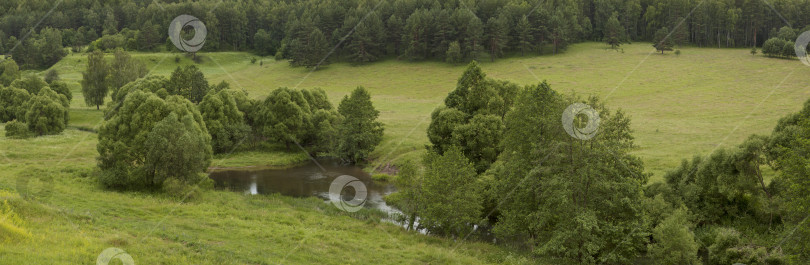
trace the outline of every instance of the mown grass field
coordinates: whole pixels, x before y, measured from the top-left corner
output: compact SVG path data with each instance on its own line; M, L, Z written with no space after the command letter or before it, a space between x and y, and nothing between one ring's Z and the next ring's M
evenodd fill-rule
M481 64L489 77L508 80L524 85L547 80L555 90L585 97L592 95L599 96L613 109L622 109L631 116L638 149L634 152L644 160L647 171L654 174L652 181L660 180L663 173L696 154L707 154L716 148L734 146L753 133L768 134L780 117L800 109L803 102L810 97L809 68L796 60L777 59L750 55L748 49L681 48L682 55L653 53L648 42L622 46L624 52L608 51L602 43L574 44L563 54L508 58ZM335 104L357 86L362 85L370 90L386 129L385 140L373 154L374 165L388 163L407 158L417 158L427 143L426 131L431 111L439 106L448 92L452 90L465 65L454 66L438 62L411 62L391 60L365 65L335 63L314 72L304 68L292 68L285 62L276 62L271 58L259 58L255 65L250 62L254 56L248 53L200 53L204 60L199 66L213 84L225 80L236 88L243 88L256 98L262 98L278 87L320 87L325 89ZM69 55L54 67L61 72L64 79L73 82L74 92L72 123L88 126L98 124L101 113L84 106L78 83L86 63L85 54ZM260 163L267 165L279 165L307 158L298 152L278 152L273 154L234 154L232 159L215 161L216 166L242 166ZM145 61L154 74L169 75L176 66L194 63L188 58L182 57L179 63L175 62L176 53L142 53L133 55Z
M379 222L374 212L344 213L318 199L298 199L281 196L249 196L227 191L206 191L186 201L159 194L105 191L91 177L95 168L97 134L82 130L98 126L103 113L85 105L78 85L87 59L84 54L70 55L54 66L71 85L73 94L70 128L60 135L19 140L5 138L0 125L0 201L5 200L23 218L27 240L0 243L3 264L92 264L100 252L109 247L123 248L140 264L432 264L525 263L525 258L495 245L431 237L405 231L395 225ZM503 59L482 64L490 77L526 84L547 80L559 92L601 96L612 109L623 108L631 117L638 147L635 152L658 181L665 171L676 166L682 159L739 143L751 133L768 134L780 116L797 111L810 95L806 81L810 68L795 60L774 59L750 55L746 49L683 48L681 56L652 54L650 44L624 45L624 53L604 49L603 43L576 44L563 54ZM407 62L392 60L367 65L335 64L314 72L262 57L253 65L249 53L205 53L200 67L212 83L226 80L235 88L245 88L253 97L262 98L276 87L323 87L335 104L358 84L369 88L387 131L383 143L372 155L376 164L418 157L427 141L425 133L431 112L453 88L464 67L435 62ZM213 166L283 165L307 159L301 152L278 150L274 152L246 152L216 157ZM136 53L155 74L169 75L176 66L194 63L185 56L176 64L175 53ZM33 171L37 175L53 177L53 182L35 180L22 187L17 182L19 174ZM34 197L26 199L18 195L27 189Z

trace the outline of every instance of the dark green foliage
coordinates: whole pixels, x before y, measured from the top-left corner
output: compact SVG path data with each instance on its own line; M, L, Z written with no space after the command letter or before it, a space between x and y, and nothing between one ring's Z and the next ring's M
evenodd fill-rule
M721 224L745 217L750 217L764 224L770 224L775 220L772 211L761 205L766 205L770 198L770 193L764 182L760 168L765 162L765 147L768 138L753 136L737 147L732 149L719 149L707 158L699 157L693 158L691 162L685 161L676 170L665 173L665 180L676 196L676 203L684 203L695 215L696 222L710 224Z
M70 89L67 84L67 83L60 81L51 81L53 82L49 83L49 87L56 92L61 95L63 95L69 100L67 101L71 101L73 97Z
M56 69L51 69L47 71L43 79L44 79L45 82L49 84L53 83L55 81L59 81L60 79L58 72Z
M214 153L221 153L230 152L249 136L250 128L245 122L244 113L238 109L238 106L231 92L227 90L222 90L218 92L211 92L205 96L198 106L206 126L211 136L211 143Z
M504 128L502 118L511 106L518 89L516 85L506 82L488 79L476 62L472 62L459 80L456 89L448 94L445 100L445 106L433 111L431 123L428 128L428 137L431 142L433 150L441 154L451 146L458 146L474 165L478 173L484 172L497 157L501 149L499 145Z
M170 179L193 183L200 180L199 174L205 171L210 163L212 155L210 144L211 140L202 117L194 104L180 96L170 96L164 99L152 93L134 89L125 98L117 112L110 116L100 127L98 137L99 166L103 172L100 176L100 182L108 187L123 189L159 189L165 180Z
M128 83L129 83L145 76L147 72L146 66L140 60L132 58L129 54L121 49L116 49L113 59L110 65L109 75L110 87L114 92Z
M280 50L282 57L290 59L290 64L294 66L303 66L309 68L328 64L327 56L330 50L330 44L321 30L310 26L301 26L301 28L297 30L298 34L297 36L291 38L286 46Z
M803 109L797 113L788 115L779 120L772 134L768 150L768 156L774 167L780 171L775 181L783 188L781 196L784 201L784 208L786 212L786 223L796 231L788 238L783 247L790 251L789 258L796 261L803 261L810 260L810 243L806 239L810 232L810 224L807 220L808 213L807 209L810 209L810 170L807 166L810 162L810 156L807 152L810 148L810 100L804 103Z
M753 245L746 242L741 233L732 228L724 227L717 227L711 231L707 249L709 258L707 264L715 265L732 264L785 264L784 257L776 251L769 252L767 247Z
M15 80L20 78L20 73L19 68L15 61L10 59L7 59L0 61L0 85L8 86Z
M63 47L62 34L59 29L55 29L50 27L44 27L39 32L25 33L28 35L24 38L20 38L21 41L11 53L12 57L24 68L47 68L54 64L63 58L68 53Z
M104 58L104 54L100 51L94 51L88 55L88 61L86 70L82 73L83 77L81 82L83 95L87 106L96 106L99 110L99 106L104 104L104 98L106 97L109 90L109 81L108 79L110 70L107 62Z
M463 56L461 52L461 49L458 42L454 41L449 44L448 49L446 53L446 56L445 61L449 63L459 63L463 61Z
M517 46L517 50L520 51L522 56L526 54L526 52L531 51L534 45L534 37L532 25L529 21L527 16L523 16L517 23L515 27L515 31L517 35L516 42Z
M26 104L31 97L27 91L23 89L12 87L4 87L0 86L0 122L6 122L17 119L17 120L24 121L27 108Z
M797 37L796 33L793 29L788 26L782 26L777 33L776 37L786 41L794 41Z
M688 215L686 208L681 208L672 213L657 226L653 230L652 234L654 243L650 245L649 250L650 255L656 264L677 265L675 264L696 265L701 264L697 254L699 245L695 242L694 235L690 229L690 224L687 219Z
M404 214L399 216L400 220L407 224L406 228L409 230L416 229L415 224L420 208L423 178L421 173L417 169L417 165L411 161L405 161L399 165L397 176L394 180L394 184L398 188L397 192L388 195L384 198L387 203L396 207Z
M786 58L795 57L796 55L795 49L794 47L795 45L793 41L786 41L784 44L780 53L781 55L782 56Z
M335 131L340 120L339 114L335 111L328 99L324 90L318 88L298 90L286 88L275 89L263 102L254 102L247 98L246 94L238 92L232 92L238 109L247 114L246 122L255 128L256 132L273 141L285 144L289 150L292 144L308 147L309 152L315 154L319 152L331 153L335 152Z
M136 90L140 90L153 93L165 99L169 95L170 95L166 88L167 88L169 81L165 77L157 75L150 75L129 83L118 89L113 91L111 96L113 104L121 104L128 94Z
M273 55L276 51L277 47L277 43L274 43L272 36L268 32L263 29L259 29L254 36L254 43L255 49L258 55L262 56Z
M30 133L27 124L16 120L13 120L6 123L4 128L5 132L5 136L9 138L27 138Z
M26 105L27 109L25 119L28 125L28 130L39 136L43 135L56 134L61 133L67 125L68 121L68 106L67 99L64 95L60 95L46 87L40 90L39 94L32 97Z
M624 40L624 33L625 31L618 20L618 13L614 12L610 17L605 25L603 42L604 41L614 49L618 48L622 44Z
M501 15L500 17L487 19L486 30L486 39L488 48L490 55L491 61L493 61L497 58L502 56L505 48L506 48L509 41L509 32L508 21L505 15Z
M32 74L33 75L28 75L22 79L18 79L12 82L10 86L19 88L24 89L31 94L38 94L41 89L48 86L48 83L47 83L37 76Z
M782 51L785 45L786 41L780 38L773 38L766 40L762 47L762 53L768 56L773 57L778 57L782 56Z
M647 175L643 173L640 159L627 153L634 147L628 118L621 111L611 112L594 98L587 103L600 114L599 134L587 141L578 140L566 134L560 123L560 113L572 102L555 93L545 82L535 86L527 86L519 95L512 110L504 118L505 130L502 145L504 149L499 159L488 173L495 176L492 198L500 214L494 230L498 236L523 238L522 243L536 246L535 253L554 256L582 263L628 263L642 251L649 231L643 228L641 187L646 181ZM500 199L502 194L510 194L509 199Z
M254 50L262 56L278 54L298 65L313 67L334 47L335 58L361 62L380 59L384 56L403 56L409 59L444 59L450 42L458 41L465 58L476 59L479 50L492 54L491 36L505 36L490 29L500 27L499 23L505 22L508 45L502 48L502 52L529 52L549 43L556 54L569 44L581 41L612 39L609 20L613 13L618 13L617 23L624 29L627 40L649 41L654 39L655 31L665 26L673 30L673 44L718 47L749 47L761 45L765 36L794 40L798 31L784 26L786 22L798 29L808 25L800 14L808 13L800 1L789 1L771 6L747 1L702 3L698 1L650 2L636 0L622 1L568 1L546 2L537 0L515 1L389 1L385 2L347 1L226 1L221 3L216 0L163 2L159 7L145 2L130 3L81 1L60 7L47 17L50 6L45 4L32 4L19 0L9 0L3 8L3 17L0 21L0 52L11 55L26 68L45 68L66 54L63 46L79 51L84 44L90 51L123 48L130 50L151 51L176 48L167 42L164 27L179 13L193 14L205 23L208 30L204 51ZM317 29L321 35L315 46L308 36ZM318 59L306 58L309 51L325 51ZM46 17L41 26L28 35L30 29L41 17ZM786 21L776 18L774 14L785 14ZM15 48L18 39L23 41Z
M347 47L349 50L351 60L355 62L370 62L378 60L384 54L385 32L385 26L379 16L375 13L370 13L362 22L358 24L358 17L352 16L347 16L343 26L346 27L356 27L353 34L349 35ZM362 14L368 14L368 12L362 12Z
M673 43L672 39L669 35L669 31L667 27L663 27L655 32L653 39L653 45L656 49L656 50L661 52L662 54L666 51L671 51L673 47Z
M210 143L211 139L198 119L199 115L187 109L193 106L184 99L173 97L168 99L167 103L180 107L180 111L173 111L161 121L155 124L151 131L147 134L144 143L145 150L144 163L139 170L151 175L151 184L158 185L170 179L188 184L195 184L208 177L202 174L206 171L211 162L212 154ZM185 112L183 116L178 116L178 112ZM184 194L176 194L182 196Z
M480 189L477 181L474 167L458 148L451 148L442 155L430 151L423 159L425 170L422 178L419 202L420 227L424 227L432 234L463 237L472 232L472 225L478 223L481 210L481 204Z
M195 65L190 65L185 67L179 67L174 70L166 86L167 92L173 95L179 95L184 97L194 103L199 103L208 92L209 88L209 84L204 75Z
M266 137L274 141L286 144L289 150L290 144L302 142L312 126L311 121L311 113L309 104L304 98L300 90L295 90L287 88L279 88L270 93L260 106L257 115L257 121L260 133Z
M377 120L379 116L379 111L375 109L371 101L371 97L368 91L361 86L352 91L351 95L345 96L338 106L338 111L343 119L337 130L338 134L338 146L336 151L336 155L345 161L352 163L357 163L364 162L370 154L382 140L384 131L383 124Z

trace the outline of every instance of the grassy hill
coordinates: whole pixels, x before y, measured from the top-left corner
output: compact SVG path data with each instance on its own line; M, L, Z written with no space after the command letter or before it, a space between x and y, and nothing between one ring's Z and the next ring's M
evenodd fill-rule
M74 96L71 111L71 127L59 135L20 140L6 138L0 129L0 241L12 236L28 238L2 243L3 264L91 264L103 249L114 246L126 250L140 264L265 264L294 263L321 264L407 263L429 264L528 263L523 256L486 243L459 242L404 231L395 225L379 221L379 213L364 210L355 214L346 214L317 199L298 199L281 196L248 196L227 191L206 191L185 201L158 194L104 191L90 176L95 168L96 134L78 129L98 126L102 112L85 106L78 83L87 60L84 54L70 55L54 66L71 85ZM650 44L625 45L623 53L605 49L601 43L576 44L563 54L551 56L517 57L482 63L490 77L526 84L547 80L559 92L601 96L612 109L621 108L631 116L639 149L634 152L643 159L649 172L655 173L654 180L686 158L721 147L734 146L752 133L768 134L780 116L797 111L810 94L806 80L810 69L797 61L751 56L746 49L683 48L681 56L652 54ZM277 87L324 87L335 104L358 84L368 88L386 126L385 140L373 155L376 164L419 156L427 142L425 133L431 111L441 103L465 67L433 62L407 62L392 60L367 65L335 64L314 72L265 58L251 65L251 53L206 53L200 66L212 83L224 80L260 99ZM267 153L253 152L217 157L214 166L234 166L263 164L282 165L307 158L302 153L281 151ZM183 56L178 64L173 53L135 53L157 74L168 75L175 67L193 63ZM20 173L52 177L52 181L38 180L24 185L16 182ZM8 205L24 222L13 229L4 205ZM26 199L14 191L29 190L35 197Z
M611 109L621 108L630 115L638 147L634 153L642 158L648 171L654 173L653 181L660 180L664 172L696 154L707 154L716 148L734 146L753 133L768 134L780 116L799 110L802 104L810 95L805 77L810 73L810 69L796 60L776 59L750 55L748 49L681 48L682 55L653 53L649 43L639 43L623 46L624 52L607 50L603 43L584 43L571 46L564 54L500 59L495 62L483 62L482 67L490 77L526 84L547 80L555 90L584 96L595 95L605 99ZM431 113L453 88L465 65L455 66L437 62L411 62L392 60L364 65L336 63L314 72L304 68L292 68L285 62L276 62L271 58L260 58L254 65L250 62L253 55L246 53L202 53L203 61L199 66L212 83L226 80L235 88L243 88L256 98L262 98L278 87L320 87L325 89L335 104L357 86L362 85L371 91L375 105L381 112L381 119L387 128L384 141L372 155L376 164L417 157L427 142L426 131ZM85 54L69 55L55 66L65 80L74 82L74 96L71 123L93 127L100 119L101 113L84 106L78 83L86 63ZM256 163L279 165L307 158L298 152L281 152L270 155L255 153L237 154L232 159L215 161L215 165L224 166L252 165ZM176 53L142 53L133 55L143 60L154 73L168 76L175 67L193 63L190 59ZM182 57L178 64L174 59L178 56Z

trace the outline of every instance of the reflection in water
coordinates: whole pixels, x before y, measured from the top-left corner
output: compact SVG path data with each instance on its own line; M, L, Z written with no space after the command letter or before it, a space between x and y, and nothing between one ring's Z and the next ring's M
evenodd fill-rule
M342 165L337 161L332 159L319 159L319 164L324 168L322 169L312 161L304 165L286 169L238 170L228 170L214 172L209 175L215 182L217 188L226 188L231 190L248 194L264 194L279 193L283 195L295 197L307 197L316 196L328 201L330 185L337 178L342 175L348 175L358 179L366 186L367 199L363 207L378 209L389 214L401 214L400 211L386 204L382 197L396 191L395 187L391 184L382 184L373 182L369 174L365 172L359 167ZM476 230L481 230L475 234L486 241L493 241L494 237L483 227L474 226ZM342 189L341 195L345 201L353 200L355 193L352 187ZM407 228L408 224L395 221L391 219L384 220ZM427 230L421 228L418 232L426 234ZM415 225L419 224L418 216Z
M383 200L384 196L396 191L395 187L390 184L380 184L372 181L370 175L358 167L341 165L336 159L322 159L318 161L323 168L323 171L315 162L310 162L304 165L286 169L238 170L229 170L213 172L210 176L215 182L217 188L224 188L249 194L262 194L279 193L283 195L295 197L305 197L316 196L328 200L330 184L338 177L342 175L348 175L359 179L366 187L368 197L364 207L378 209L388 213L399 213L399 211L387 205ZM353 198L354 191L351 187L343 190L342 196L347 199Z

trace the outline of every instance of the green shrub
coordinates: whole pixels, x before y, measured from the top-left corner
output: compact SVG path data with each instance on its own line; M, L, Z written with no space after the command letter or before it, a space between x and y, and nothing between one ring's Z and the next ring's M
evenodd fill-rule
M13 81L10 86L19 88L24 89L31 94L38 94L41 89L49 85L44 81L38 77L34 75L29 75L24 78Z
M226 90L216 92L212 92L206 95L198 106L207 128L212 138L212 148L215 153L223 153L232 151L239 144L247 138L250 132L250 128L245 122L244 113L239 110L236 102L230 91Z
M777 57L782 55L783 48L785 47L786 41L780 38L771 38L767 40L766 40L762 48L762 53L770 57Z
M30 100L31 96L26 90L13 87L2 87L0 84L0 122L7 122L16 119L21 121L25 119L26 103Z
M25 138L29 136L29 131L26 123L20 122L16 120L14 120L7 123L6 122L5 129L5 136L11 138Z
M687 219L687 212L685 207L677 210L665 219L658 226L653 229L653 238L656 243L649 245L649 252L651 256L656 262L656 264L700 264L697 254L698 246L694 239L694 235L689 228L689 223Z
M61 95L64 95L70 102L72 99L72 93L66 83L61 81L52 81L49 87L57 93Z
M45 87L35 96L28 102L25 120L28 124L28 129L33 133L38 135L57 134L62 132L68 123L69 115L67 107L67 98L63 95L58 94L49 88Z
M165 100L152 93L136 90L126 97L118 110L100 126L98 137L99 166L103 172L99 177L100 182L107 187L123 189L160 189L166 180L172 179L189 184L199 182L201 173L206 171L212 160L211 140L202 117L194 104L180 96L169 96Z

